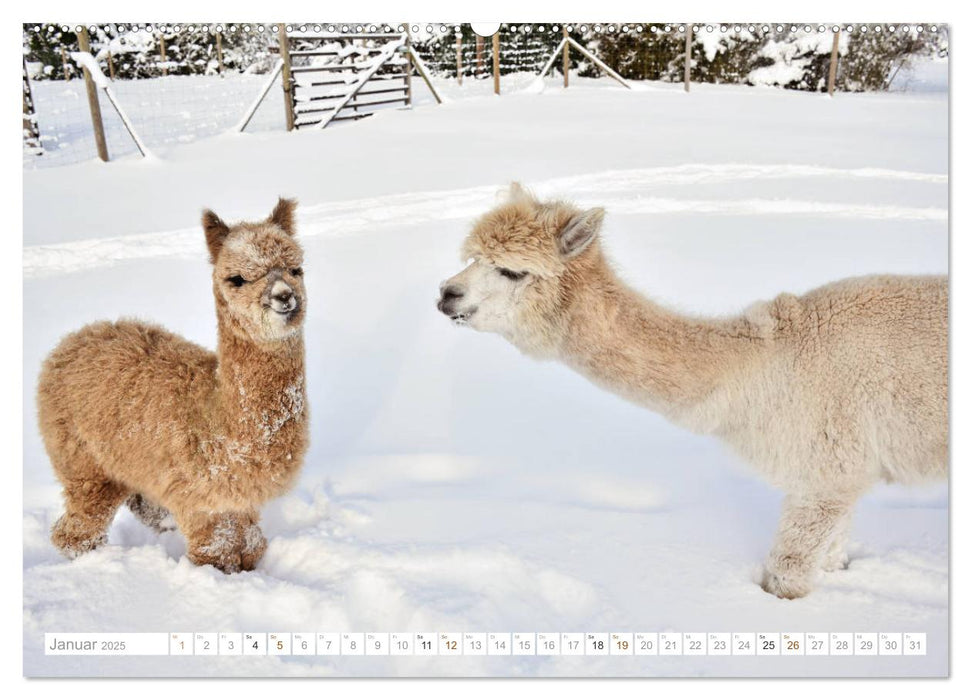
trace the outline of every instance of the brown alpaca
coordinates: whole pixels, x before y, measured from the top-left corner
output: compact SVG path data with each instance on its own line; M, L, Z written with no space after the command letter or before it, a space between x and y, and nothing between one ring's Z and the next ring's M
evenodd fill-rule
M227 573L252 569L265 551L266 541L258 525L260 505L288 490L297 476L308 442L303 333L306 301L302 272L302 250L294 238L294 201L281 198L267 221L228 226L211 211L204 212L202 221L213 267L213 286L218 322L218 348L215 354L154 325L128 320L94 323L66 337L44 362L38 389L39 426L53 467L64 488L66 512L52 528L52 542L70 558L103 544L116 509L125 501L140 520L159 530L169 511L186 538L188 558L198 565L211 564Z
M838 281L797 297L786 293L730 318L687 317L642 297L617 277L602 252L599 234L605 210L598 208L583 211L565 202L542 202L515 184L508 201L478 219L462 251L469 267L442 284L439 309L459 324L501 335L533 357L560 360L605 389L652 410L689 429L721 438L749 461L771 483L786 492L777 538L766 564L762 588L780 597L797 598L810 592L817 571L843 568L847 565L846 542L853 508L859 497L879 481L915 483L948 477L948 278L880 275Z

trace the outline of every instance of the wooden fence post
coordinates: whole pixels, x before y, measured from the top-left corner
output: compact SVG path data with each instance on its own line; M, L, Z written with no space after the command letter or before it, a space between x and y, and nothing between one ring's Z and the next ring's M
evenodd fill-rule
M831 97L834 93L839 56L839 30L833 32L833 42L830 59L828 82L828 93Z
M500 95L500 48L499 31L498 29L492 37L493 61L494 91L496 95Z
M569 84L569 67L570 63L569 52L569 42L565 40L563 48L563 82L564 88L568 88ZM563 27L563 35L564 39L568 39L569 35L568 29L565 24Z
M223 77L224 71L223 56L222 47L221 32L217 31L215 35L216 44L217 62L218 72L221 77Z
M96 84L87 68L83 66L82 71L84 77L98 155L101 160L107 162L109 158ZM90 53L90 43L87 28L82 28L78 36L80 51Z
M405 22L405 56L406 60L405 75L406 101L406 105L411 106L412 102L412 85L411 77L413 69L413 65L411 57L411 38L409 25Z
M424 81L429 90L438 104L442 104L442 99L435 88L430 75L424 63L419 54L415 52L413 46L409 46L407 49L412 64L415 70Z
M110 49L107 53L107 63L109 71L109 76L112 81L116 80L115 79L115 71L113 63L113 57Z
M278 59L262 89L255 101L251 105L240 121L233 129L238 132L243 132L250 121L272 87L278 75L281 73L283 64L282 60Z
M34 107L31 88L25 58L23 60L23 135L24 145L28 148L39 154L43 153L41 146L39 131L36 114Z
M457 80L458 85L461 86L463 79L462 50L462 41L461 28L456 35L456 58Z
M160 46L160 54L162 63L161 67L163 76L168 76L167 61L167 57L165 41L164 34L160 32L159 38Z
M690 92L692 54L693 32L693 25L688 23L686 31L685 56L684 75L684 88L686 92Z
M618 73L607 65L604 61L593 54L582 45L571 37L568 41L577 49L579 53L588 59L602 71L628 89L633 89L629 83Z
M476 65L475 78L480 78L483 71L484 38L476 34Z
M290 58L287 32L285 23L278 24L278 30L280 57L283 61L282 76L283 90L285 103L286 125L288 131L293 131L295 119L294 115L293 92Z
M70 68L65 47L61 47L62 62L64 77L64 81L70 81Z

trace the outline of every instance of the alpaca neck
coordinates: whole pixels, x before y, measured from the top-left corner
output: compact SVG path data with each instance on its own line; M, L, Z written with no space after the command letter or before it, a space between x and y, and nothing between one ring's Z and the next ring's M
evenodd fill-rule
M272 344L258 344L239 337L220 323L216 377L217 406L227 433L255 445L269 445L281 431L287 431L305 420L306 392L304 380L304 348L302 332Z
M714 430L722 419L718 401L708 401L728 383L756 346L737 325L741 322L688 318L666 309L637 293L618 280L599 254L592 264L578 276L566 308L564 333L560 347L561 359L596 383L615 393L658 412L675 421L705 432Z

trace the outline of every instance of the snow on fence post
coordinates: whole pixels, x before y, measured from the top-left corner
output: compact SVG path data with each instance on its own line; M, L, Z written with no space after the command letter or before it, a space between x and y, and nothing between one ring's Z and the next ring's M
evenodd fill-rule
M569 31L567 25L564 24L563 29L563 40L562 44L563 48L563 84L564 88L569 88L569 42L567 41L569 38Z
M280 56L283 62L282 73L283 92L285 103L285 110L287 131L293 131L295 122L294 111L293 89L287 31L285 23L279 23L278 28L279 46Z
M686 29L685 52L684 79L684 86L685 92L690 92L691 73L692 53L693 31L693 25L689 22Z
M86 66L82 66L92 123L98 155L102 161L107 162L109 159L99 100L93 76ZM79 46L82 52L87 52L90 56L90 43L87 29L82 27L78 34Z
M494 93L499 96L500 92L500 48L499 31L498 29L492 37L493 59L493 67Z
M839 56L839 25L833 27L833 43L831 53L828 80L828 93L831 97L834 92L836 79Z
M133 125L115 97L108 80L102 72L94 56L88 51L80 51L71 53L71 58L82 68L86 78L91 78L89 85L96 86L104 92L142 156L148 158L151 154L134 129ZM81 46L91 47L86 36ZM96 102L98 97L94 94ZM100 105L98 111L100 117Z
M457 80L458 85L461 86L463 79L462 52L462 37L461 30L460 28L456 35L456 58Z
M38 155L44 154L41 144L39 130L26 63L25 56L23 59L23 135L24 145L29 151Z

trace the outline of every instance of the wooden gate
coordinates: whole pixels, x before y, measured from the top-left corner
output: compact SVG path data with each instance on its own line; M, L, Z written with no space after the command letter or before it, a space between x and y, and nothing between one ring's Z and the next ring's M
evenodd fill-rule
M408 33L379 32L341 33L289 32L282 26L279 33L279 51L283 64L283 77L286 99L288 128L324 128L333 122L363 119L380 109L410 106L412 99L412 57Z

